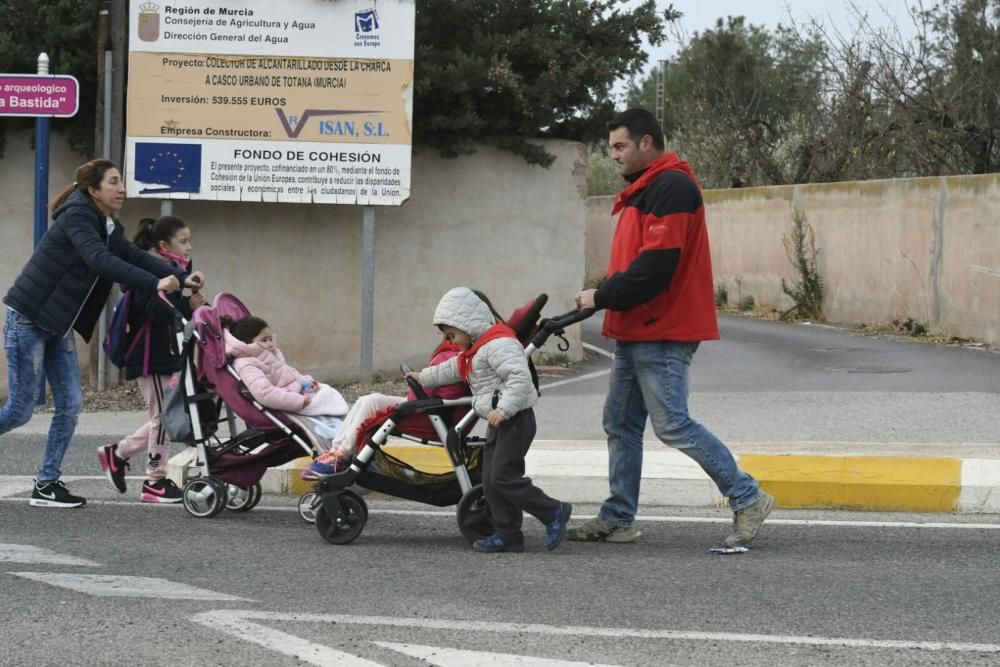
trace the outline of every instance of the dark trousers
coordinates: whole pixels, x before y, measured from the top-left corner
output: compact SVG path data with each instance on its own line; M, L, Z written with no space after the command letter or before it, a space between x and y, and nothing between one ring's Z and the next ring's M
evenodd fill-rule
M529 408L518 413L504 422L497 428L488 427L484 449L483 476L486 498L495 521L497 534L505 540L522 541L522 512L526 512L546 524L555 520L560 503L549 497L525 476L525 458L536 432L536 423L533 410Z

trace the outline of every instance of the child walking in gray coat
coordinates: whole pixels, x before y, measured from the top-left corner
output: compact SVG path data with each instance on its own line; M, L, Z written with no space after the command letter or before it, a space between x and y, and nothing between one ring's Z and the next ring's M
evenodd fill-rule
M551 550L559 546L563 540L572 509L570 504L552 499L525 477L525 457L536 432L536 424L533 409L538 397L524 350L513 331L496 316L490 305L468 287L457 287L447 292L436 307L433 321L447 338L463 350L460 354L446 362L407 374L428 388L466 380L474 395L473 410L488 422L482 474L485 494L496 523L496 534L474 541L473 548L481 552L520 552L524 550L522 527L523 511L545 524L545 547Z

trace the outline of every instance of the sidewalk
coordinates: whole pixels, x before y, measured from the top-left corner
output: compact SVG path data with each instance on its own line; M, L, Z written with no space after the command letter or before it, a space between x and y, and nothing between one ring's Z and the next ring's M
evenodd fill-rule
M1000 443L841 443L835 442L729 443L742 468L757 478L783 508L830 508L878 511L1000 513ZM551 495L576 503L600 503L608 495L606 443L595 440L536 440L527 459L527 473ZM690 459L656 441L646 442L641 500L643 505L718 507L724 502L712 482ZM144 413L81 413L77 431L78 435L100 435L129 432L144 421ZM416 467L431 472L450 469L443 449L392 440L386 450ZM300 480L301 471L310 459L303 458L267 472L262 482L265 492L297 495L310 490L311 484ZM176 448L171 463L171 476L180 483L193 450ZM38 414L22 431L47 433L49 414Z

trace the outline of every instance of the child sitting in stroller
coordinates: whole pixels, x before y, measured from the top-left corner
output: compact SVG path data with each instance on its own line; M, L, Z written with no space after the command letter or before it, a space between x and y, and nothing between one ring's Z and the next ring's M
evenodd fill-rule
M354 403L346 416L339 432L334 438L328 451L320 455L302 472L301 480L314 481L338 471L351 461L357 447L358 430L369 417L407 401L416 400L416 396L411 389L406 397L389 396L379 393L373 393L361 397ZM426 390L427 396L431 398L455 399L470 395L470 389L465 381ZM462 350L451 341L443 340L433 352L429 364L433 366L445 362L458 354Z
M276 345L274 336L266 321L258 317L248 316L235 321L227 316L220 320L225 328L224 335L227 356L233 358L233 366L253 397L264 407L312 417L315 433L325 438L335 437L342 419L348 412L348 405L340 393L331 386L316 382L312 377L302 374L286 362L283 354Z

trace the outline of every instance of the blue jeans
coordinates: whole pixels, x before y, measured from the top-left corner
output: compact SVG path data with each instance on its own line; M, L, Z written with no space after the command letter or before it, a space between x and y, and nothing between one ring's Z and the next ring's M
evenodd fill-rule
M604 408L603 426L608 438L610 496L601 507L599 517L618 526L632 526L638 505L643 455L643 435L648 415L655 433L661 441L681 451L696 461L715 483L734 511L742 510L758 500L760 492L756 479L739 470L730 450L713 434L688 415L688 376L690 364L699 343L650 342L617 342L610 378L610 386Z
M8 399L0 410L0 435L27 423L32 415L36 397L39 391L43 373L52 389L55 410L50 427L42 465L37 474L38 484L45 484L58 480L61 474L60 467L69 443L74 433L83 402L78 361L72 331L63 337L44 330L12 310L7 311L4 328L4 345L8 368Z

